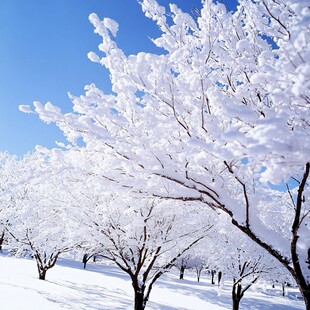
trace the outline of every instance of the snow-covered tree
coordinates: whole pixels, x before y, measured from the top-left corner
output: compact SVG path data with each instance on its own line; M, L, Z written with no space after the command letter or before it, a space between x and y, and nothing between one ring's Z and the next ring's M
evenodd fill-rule
M197 280L199 283L200 279L200 278L203 271L206 267L206 257L199 250L202 245L200 244L198 248L198 249L191 249L190 253L182 256L176 261L175 265L180 271L180 279L184 279L184 274L186 269L196 270Z
M93 243L97 246L101 243L102 249L100 255L112 261L130 276L135 296L134 309L139 310L144 309L149 298L153 286L159 277L171 269L178 258L205 237L207 232L212 226L205 217L204 222L198 221L199 215L196 208L186 205L182 206L182 210L176 210L176 207L170 203L169 208L164 202L129 200L123 200L118 197L110 201L105 209L100 205L102 217L100 222L94 219L93 228L95 232L90 234L94 239ZM187 220L183 221L186 215Z
M152 197L142 197L136 193L110 182L104 176L105 168L102 164L102 158L93 156L93 153L81 148L76 149L70 149L65 152L54 150L57 154L58 171L62 171L57 187L61 186L61 192L67 193L62 201L58 196L56 200L62 202L61 210L67 214L66 219L69 223L73 221L80 228L70 235L70 239L81 246L80 248L83 254L87 253L109 259L129 275L132 281L135 297L135 309L144 309L155 281L163 274L171 269L178 258L204 238L213 225L214 211L206 209L201 209L197 204L184 202L181 206L177 203Z
M291 278L289 272L275 259L263 249L233 226L229 225L228 219L222 216L221 220L213 227L214 231L213 238L200 244L200 248L197 254L193 253L193 262L198 253L199 261L209 268L212 278L212 284L215 284L214 277L216 272L232 283L232 308L235 310L239 309L240 303L245 294L253 285L259 281L267 282L271 285L277 281L284 282ZM280 225L275 218L273 221L274 226ZM285 223L280 224L285 225Z
M59 256L63 253L73 250L78 244L73 236L78 227L73 222L67 220L68 216L65 211L64 205L66 193L61 186L61 180L62 176L55 163L57 159L36 152L27 155L19 161L19 167L18 172L19 179L17 183L12 183L11 197L11 205L6 212L8 220L7 221L6 230L10 237L8 246L15 255L23 255L26 253L34 258L36 262L39 276L39 279L45 280L47 271L51 268L54 267Z
M196 201L225 213L231 218L233 224L274 257L292 274L304 298L308 310L310 306L309 261L309 219L308 184L310 165L309 52L309 19L310 11L308 1L280 0L265 0L261 1L241 0L235 12L228 12L223 4L204 1L200 12L195 18L171 4L169 13L154 0L144 0L141 5L145 15L155 21L162 32L161 36L152 41L164 51L160 55L141 52L136 55L126 56L116 43L117 23L107 18L100 20L96 14L90 14L90 20L103 40L99 47L103 57L91 52L88 57L109 69L112 86L112 94L105 94L92 84L85 87L86 95L78 97L71 96L74 105L72 113L63 114L60 109L49 103L45 105L35 102L35 111L45 122L55 122L73 144L81 137L88 150L103 157L105 162L105 177L113 182L164 198L187 201ZM293 178L295 182L295 194L288 199L294 206L286 215L290 223L290 235L285 239L281 233L264 225L263 216L258 207L260 201L267 205L271 201L265 198L265 188L271 183L289 183ZM269 188L274 197L279 195L278 190ZM21 111L32 112L28 106L21 106Z
M238 262L237 266L238 267L234 266L234 271L238 270L238 275L233 277L232 296L233 310L238 310L239 308L240 302L244 295L247 290L258 280L259 276L263 271L263 266L260 266L260 262L261 256L249 258L242 260L241 255L241 249L238 249ZM243 282L247 282L244 286Z
M231 233L230 235L222 236L224 238L226 246L219 249L218 258L215 263L222 272L226 278L230 278L232 281L232 310L238 310L240 305L241 300L248 289L249 289L262 277L266 274L270 274L268 278L272 277L274 270L278 270L280 264L273 259L269 254L264 251L249 239L246 239L238 233Z
M223 227L219 220L218 216L213 216L213 220L214 225L212 231L212 238L206 238L200 242L197 246L193 247L190 251L181 256L175 263L176 267L180 270L180 279L184 279L184 274L186 269L195 270L197 276L197 280L199 283L202 273L205 272L211 275L211 284L215 284L215 277L219 270L219 266L217 262L220 258L224 259L223 256L223 243L220 241L223 239L219 232L222 227Z
M185 270L189 268L190 268L191 254L185 253L187 254L183 255L176 260L174 264L177 269L179 269L180 273L179 275L179 279L182 280L184 279Z
M8 215L7 211L10 207L12 203L10 192L10 184L14 182L18 179L18 161L17 157L5 152L0 154L0 250L1 252L5 238L6 234L5 233L8 222Z

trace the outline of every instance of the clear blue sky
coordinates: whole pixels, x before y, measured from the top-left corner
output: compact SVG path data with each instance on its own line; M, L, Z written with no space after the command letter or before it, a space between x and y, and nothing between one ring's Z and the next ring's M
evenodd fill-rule
M49 101L67 111L71 111L71 103L67 96L68 92L77 95L82 95L84 86L90 83L94 83L103 90L108 91L110 87L107 72L99 65L88 60L87 55L89 51L97 51L97 47L100 42L100 37L93 33L93 27L88 20L89 13L95 12L100 18L109 17L118 21L120 27L117 39L119 46L123 48L126 54L132 54L140 51L157 52L148 37L155 37L159 33L156 25L144 16L136 0L0 0L0 106L1 110L0 123L0 150L20 155L34 149L37 144L49 147L55 147L55 140L64 141L62 133L53 125L48 125L39 120L37 116L19 112L18 108L20 104L31 104L35 100L45 103ZM200 0L158 0L160 4L167 6L169 2L173 2L188 12L194 7L200 7Z

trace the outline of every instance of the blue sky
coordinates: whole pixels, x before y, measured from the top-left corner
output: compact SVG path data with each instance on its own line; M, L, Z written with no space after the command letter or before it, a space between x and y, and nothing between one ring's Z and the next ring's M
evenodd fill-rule
M100 42L100 37L93 33L93 27L88 20L89 13L95 12L100 18L109 17L118 21L120 27L117 39L119 46L123 48L126 54L132 54L140 51L157 52L148 37L156 37L159 33L156 25L144 16L136 0L0 0L0 36L1 40L0 57L0 106L1 110L0 129L0 150L20 155L34 149L37 144L49 147L55 147L55 140L64 141L62 133L53 125L46 125L34 115L24 114L17 109L20 104L30 104L34 101L45 103L49 101L67 111L71 111L71 103L67 96L68 92L77 95L82 95L84 86L90 83L94 83L104 91L109 91L110 86L107 72L99 65L88 60L87 55L89 51L97 51L97 47ZM190 11L194 7L200 7L200 0L175 0L174 2L186 11ZM172 0L158 0L160 4L167 6Z

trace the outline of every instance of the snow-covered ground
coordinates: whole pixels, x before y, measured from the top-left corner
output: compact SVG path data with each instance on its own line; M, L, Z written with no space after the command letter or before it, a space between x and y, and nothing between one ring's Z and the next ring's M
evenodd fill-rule
M112 310L133 309L133 295L130 281L127 275L114 266L105 264L88 264L85 271L81 262L60 259L57 265L47 272L47 281L38 280L36 266L34 260L12 258L0 254L0 287L1 297L0 306L2 310L57 310L61 309L82 310L108 309ZM154 286L147 309L174 310L183 310L187 309L196 310L206 309L213 310L231 309L230 289L229 282L225 282L219 294L216 286L210 285L210 278L205 274L199 284L196 280L194 273L187 272L184 280L179 280L176 271L163 276ZM240 308L250 310L283 310L304 309L303 302L298 298L299 294L296 290L291 289L286 297L281 296L280 288L274 289L269 288L268 291L248 291L242 301Z

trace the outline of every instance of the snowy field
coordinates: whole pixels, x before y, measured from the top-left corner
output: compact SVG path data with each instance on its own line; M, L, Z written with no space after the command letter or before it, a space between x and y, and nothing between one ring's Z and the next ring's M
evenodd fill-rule
M1 310L14 310L18 309L29 310L54 310L63 309L80 310L110 309L114 310L133 309L133 295L130 281L126 275L115 266L89 263L86 270L83 269L82 263L61 259L55 267L47 272L47 281L38 280L35 262L31 260L13 258L0 255L0 272ZM187 309L196 310L206 309L211 310L231 309L230 289L228 280L219 293L216 286L210 285L210 277L204 274L200 283L196 281L194 273L188 272L185 276L185 280L178 280L177 270L162 277L154 286L147 309L173 310L174 309L183 310ZM241 302L240 309L255 310L283 310L304 309L303 302L297 298L299 292L291 289L286 297L282 297L280 289L262 288L258 291L248 291Z

